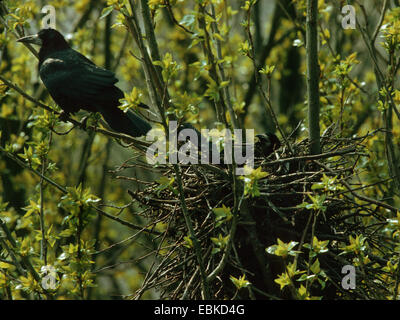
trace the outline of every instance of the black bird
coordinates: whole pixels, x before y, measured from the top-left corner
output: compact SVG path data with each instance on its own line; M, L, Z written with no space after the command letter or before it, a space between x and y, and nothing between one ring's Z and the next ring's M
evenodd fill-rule
M40 30L38 34L24 37L17 41L36 44L41 46L39 53L39 65L38 65L40 77L54 100L63 110L66 115L72 114L82 109L93 112L100 112L106 121L113 130L136 137L145 135L151 128L149 124L130 110L126 114L118 107L120 104L119 100L124 97L123 92L114 85L118 80L113 72L107 70L97 66L83 55L72 49L60 32L49 28ZM139 104L140 107L148 108L145 104Z
M280 141L276 135L270 132L266 132L265 134L258 134L255 136L259 139L258 140L255 144L255 156L258 157L266 157L279 148L281 145Z

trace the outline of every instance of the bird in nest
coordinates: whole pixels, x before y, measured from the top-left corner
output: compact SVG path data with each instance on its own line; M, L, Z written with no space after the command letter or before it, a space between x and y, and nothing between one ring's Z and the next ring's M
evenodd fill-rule
M263 134L257 134L256 136L258 139L255 144L254 151L255 157L267 157L281 146L281 145L280 141L276 135L271 132L267 132Z

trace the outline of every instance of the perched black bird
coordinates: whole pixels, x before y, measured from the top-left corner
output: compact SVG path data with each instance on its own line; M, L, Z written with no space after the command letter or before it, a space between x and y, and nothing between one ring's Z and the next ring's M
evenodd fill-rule
M36 44L41 46L39 53L39 71L40 77L54 100L63 110L66 115L77 112L81 109L93 112L100 112L106 121L113 130L136 137L145 135L151 128L149 124L130 110L126 114L118 107L120 104L119 100L124 97L123 92L114 85L118 80L113 72L107 70L97 66L91 61L77 51L73 50L64 38L58 31L49 28L40 30L38 34L21 38L17 41ZM148 107L142 103L141 107Z
M255 136L259 139L258 140L255 144L255 156L258 157L265 157L269 156L272 152L279 148L281 145L280 141L276 135L270 132L268 132L264 134L259 134Z

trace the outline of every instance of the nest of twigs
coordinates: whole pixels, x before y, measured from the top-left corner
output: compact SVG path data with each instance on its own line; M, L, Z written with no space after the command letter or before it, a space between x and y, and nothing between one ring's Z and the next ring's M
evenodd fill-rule
M211 297L216 299L247 298L292 298L289 288L281 291L274 279L285 270L282 258L266 253L266 248L277 243L278 238L285 242L296 241L300 246L311 241L314 236L321 240L329 240L329 253L320 257L321 268L325 269L329 279L323 289L319 285L311 289L314 294L329 298L335 298L340 290L342 296L356 294L343 291L340 285L342 277L341 267L349 262L338 256L340 244L363 227L356 220L364 214L375 214L367 198L357 201L355 178L357 174L355 168L359 159L364 153L363 138L341 139L326 137L322 139L323 153L315 156L308 155L309 146L307 140L292 144L293 155L285 146L268 156L255 159L255 168L260 167L269 174L258 182L260 196L242 198L238 214L237 227L229 254L217 276L208 283ZM137 298L147 289L154 288L160 292L161 298L176 299L202 299L202 277L194 248L187 245L188 228L184 218L181 199L175 189L166 188L161 190L157 182L146 185L145 190L130 192L131 196L145 208L147 216L152 222L163 222L166 227L158 239L162 239L162 254L159 254L158 264L147 276ZM221 262L225 250L215 251L215 243L210 239L229 235L231 223L219 224L212 209L223 206L234 208L233 183L226 166L199 165L180 166L185 201L201 251L205 274L210 274ZM309 195L315 196L323 191L312 187L325 176L336 177L336 185L328 192L323 205L326 209L321 211L306 208L300 204L311 202ZM250 289L238 291L229 276L238 278L243 275L251 284ZM308 253L306 246L301 248L303 252L296 257L298 268L307 269ZM163 176L173 177L175 173L171 166L162 166L157 168Z

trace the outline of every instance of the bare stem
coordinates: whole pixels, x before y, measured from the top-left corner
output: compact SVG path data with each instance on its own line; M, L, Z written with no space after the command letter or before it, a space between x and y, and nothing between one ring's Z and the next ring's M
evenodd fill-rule
M319 78L320 72L318 60L318 0L307 0L307 12L306 35L307 63L307 81L308 103L309 141L310 139L310 153L314 155L321 153L320 138L319 114L320 110L319 99Z

